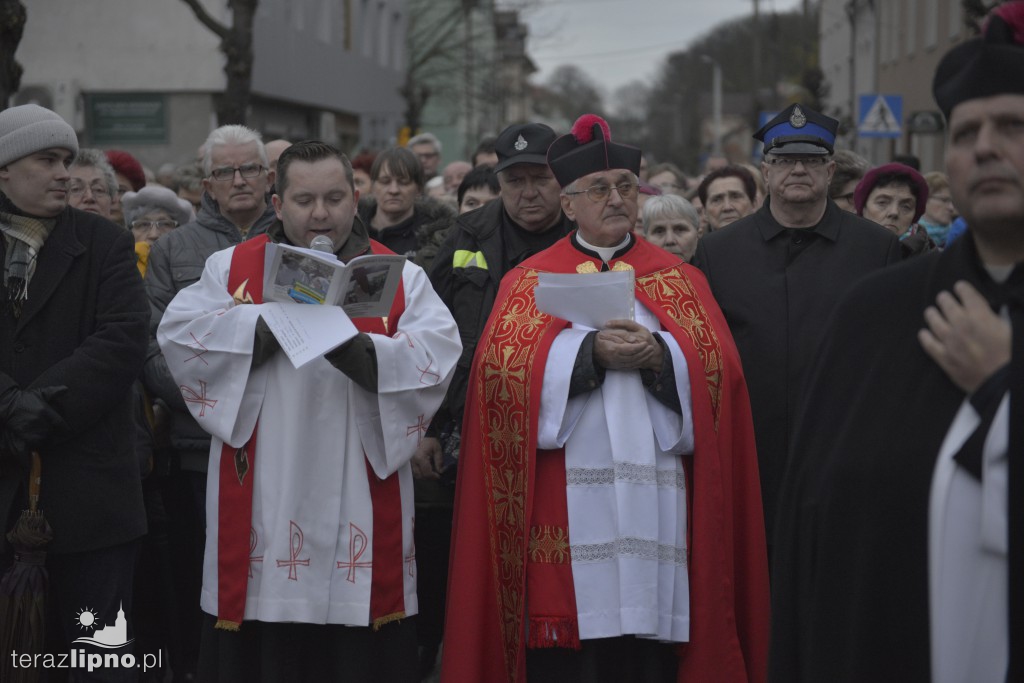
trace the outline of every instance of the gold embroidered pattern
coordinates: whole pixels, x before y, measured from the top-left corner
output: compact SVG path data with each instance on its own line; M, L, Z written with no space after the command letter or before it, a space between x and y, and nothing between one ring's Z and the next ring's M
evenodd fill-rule
M594 263L593 261L584 261L576 266L576 273L583 274L596 273L601 272ZM625 262L620 260L611 267L611 271L629 271L634 270L633 266Z
M528 552L529 560L534 563L559 564L569 564L571 556L567 529L551 525L531 526Z
M719 425L722 391L722 353L720 341L710 321L706 310L696 293L690 280L680 267L672 267L637 279L637 287L653 302L664 310L683 330L693 343L704 366L707 388L710 397L716 432Z
M233 299L236 304L253 304L254 301L250 293L246 289L249 280L248 278L242 282L233 294Z
M526 529L526 508L531 436L531 376L540 339L547 331L553 319L537 310L533 295L537 282L537 271L527 270L511 285L508 295L494 313L493 322L479 343L485 350L481 359L482 367L476 378L476 393L489 408L479 414L480 432L488 435L483 444L485 488L488 499L488 520L492 569L497 580L496 595L500 617L505 665L510 680L516 680L519 646L525 610L525 561L528 544Z

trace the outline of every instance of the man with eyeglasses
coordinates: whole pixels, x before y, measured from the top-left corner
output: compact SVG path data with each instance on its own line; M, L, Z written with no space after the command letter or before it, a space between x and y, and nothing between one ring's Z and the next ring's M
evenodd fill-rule
M641 150L613 142L606 121L588 114L548 147L547 161L561 188L561 208L579 229L507 273L479 344L469 385L453 542L442 678L452 682L582 680L619 681L743 681L766 666L768 599L767 567L751 420L741 367L728 328L700 273L677 257L634 236ZM634 315L595 330L538 312L534 293L539 273L570 273L595 278L602 271L631 272L634 279Z
M573 225L561 210L559 185L547 164L546 153L557 134L545 124L528 123L508 125L491 144L498 160L494 168L499 186L499 199L448 222L447 236L439 247L430 270L430 280L458 324L463 351L444 401L432 420L413 461L418 509L416 532L420 551L418 579L422 598L418 634L422 650L422 671L433 669L442 637L456 465L463 415L473 355L504 275L525 259L551 246L569 232Z
M195 220L176 228L157 240L150 250L145 282L152 310L150 346L143 377L150 395L167 403L172 416L169 438L174 452L173 479L168 486L179 503L172 512L172 523L177 525L173 539L187 539L186 547L173 547L173 555L182 558L183 569L174 573L182 582L179 595L195 626L182 629L189 641L185 644L188 670L192 670L198 652L199 594L205 522L204 505L210 438L189 412L178 385L171 376L155 338L156 330L167 306L177 293L200 279L207 259L212 254L265 232L275 222L275 213L267 194L273 183L274 171L268 167L267 155L259 133L243 126L226 125L212 131L203 145L203 188L202 205Z
M433 133L425 132L412 137L405 146L416 155L423 169L425 181L437 176L441 160L442 145L440 141Z
M731 224L729 229L706 235L698 245L693 264L703 271L735 337L748 383L756 437L767 538L771 541L778 492L806 375L824 332L824 325L846 288L865 274L901 260L898 239L879 225L840 209L826 194L836 166L832 156L838 121L795 103L771 120L753 136L765 145L761 167L770 194L760 210Z

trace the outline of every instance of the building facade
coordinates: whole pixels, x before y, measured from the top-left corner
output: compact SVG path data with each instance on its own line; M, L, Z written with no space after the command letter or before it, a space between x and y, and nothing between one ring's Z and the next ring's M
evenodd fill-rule
M826 111L843 121L845 133L840 140L841 146L853 149L875 164L884 163L897 154L912 154L920 158L923 171L942 169L944 148L944 122L932 98L931 84L937 64L946 50L969 36L963 21L961 0L822 0L820 18L820 63L830 86ZM902 99L902 129L899 138L869 138L857 134L860 96L870 94L899 95Z
M16 57L24 67L22 86L11 104L35 102L54 109L76 128L84 145L128 150L152 169L166 163L189 163L210 130L217 126L216 101L225 88L224 60L217 37L197 20L190 8L181 0L111 0L71 3L56 0L35 0L27 5L28 19ZM380 148L393 143L400 125L403 104L398 90L405 68L406 0L261 0L254 21L253 95L247 123L264 133L265 138L321 138L351 152L363 147ZM228 25L232 17L225 0L201 0L211 16Z

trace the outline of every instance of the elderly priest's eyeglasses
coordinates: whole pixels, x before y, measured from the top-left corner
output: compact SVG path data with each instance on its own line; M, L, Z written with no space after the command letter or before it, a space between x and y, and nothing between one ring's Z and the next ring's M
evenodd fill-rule
M616 190L621 198L625 200L630 199L636 196L638 184L629 182L625 182L612 186L601 184L595 185L585 190L572 192L565 192L566 195L572 196L582 194L586 194L591 201L596 203L606 201L610 196L612 189Z
M233 179L236 172L240 174L242 178L247 179L256 177L265 170L263 166L259 164L246 164L239 167L221 167L212 170L210 176L217 181L228 181Z

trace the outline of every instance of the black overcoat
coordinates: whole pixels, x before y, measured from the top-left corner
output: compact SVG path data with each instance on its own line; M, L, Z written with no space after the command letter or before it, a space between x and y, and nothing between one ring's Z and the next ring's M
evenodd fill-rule
M68 391L55 402L70 432L42 448L42 482L41 505L55 533L49 552L76 552L106 547L139 538L146 530L139 469L135 451L131 385L141 371L146 350L149 308L135 259L131 233L96 215L67 207L41 249L22 315L16 320L8 310L0 314L0 393L13 385L23 388L67 385ZM8 459L0 474L0 520L8 530L25 504L26 472ZM0 263L5 248L0 238Z
M792 455L783 481L774 548L770 681L791 683L827 681L833 682L926 683L930 675L927 530L931 480L940 447L965 395L923 351L916 334L924 325L923 313L941 290L950 291L957 280L968 280L998 309L998 288L980 265L970 232L943 252L933 252L868 277L852 290L838 308L813 368L796 430ZM1009 284L1024 298L1024 269L1018 267Z
M772 217L769 201L757 212L701 239L693 263L705 273L715 298L724 313L739 351L749 390L757 446L767 537L770 542L777 496L804 377L824 333L825 324L843 293L865 274L901 260L897 238L879 225L842 210L829 200L822 221L812 229L787 230Z

